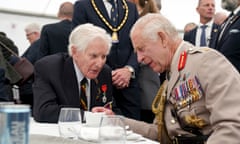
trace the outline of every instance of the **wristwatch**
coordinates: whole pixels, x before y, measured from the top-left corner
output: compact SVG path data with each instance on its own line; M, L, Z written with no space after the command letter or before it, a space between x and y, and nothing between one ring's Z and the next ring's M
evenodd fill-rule
M128 66L124 66L131 72L131 78L133 78L134 80L135 76L135 71L132 66L126 65Z

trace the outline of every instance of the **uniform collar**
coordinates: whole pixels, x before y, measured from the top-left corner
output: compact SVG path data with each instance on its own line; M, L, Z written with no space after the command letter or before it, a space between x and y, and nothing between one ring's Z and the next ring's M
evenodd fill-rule
M182 52L182 49L185 42L183 40L179 45L175 52L173 57L172 60L170 70L170 74L171 72L177 65L174 64L178 61L180 53Z

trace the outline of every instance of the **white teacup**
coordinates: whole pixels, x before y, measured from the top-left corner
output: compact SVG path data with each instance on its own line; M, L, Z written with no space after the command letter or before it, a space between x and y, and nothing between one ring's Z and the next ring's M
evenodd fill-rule
M94 113L89 111L85 111L86 125L91 126L99 126L100 124L101 119L104 114L105 116L105 113L103 112L98 112Z

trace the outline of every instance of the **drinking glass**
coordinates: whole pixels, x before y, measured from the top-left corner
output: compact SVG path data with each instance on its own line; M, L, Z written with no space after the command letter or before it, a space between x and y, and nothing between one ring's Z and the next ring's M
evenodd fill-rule
M77 139L78 137L79 132L81 128L81 112L79 108L61 108L61 110L59 116L58 125L59 129L59 133L61 137L73 139Z
M107 115L103 116L100 123L99 134L99 140L101 144L125 144L126 140L126 132L125 125L123 121L123 117L121 116L114 115L108 116L110 115Z

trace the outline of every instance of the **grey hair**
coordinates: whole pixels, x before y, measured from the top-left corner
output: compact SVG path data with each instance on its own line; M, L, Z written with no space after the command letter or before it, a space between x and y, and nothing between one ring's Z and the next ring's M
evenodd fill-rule
M24 29L27 34L29 33L36 32L40 33L41 32L41 28L39 24L35 23L31 23L29 24L24 28L26 29Z
M108 54L112 45L112 41L110 35L103 29L97 26L92 25L94 24L86 23L88 24L83 24L76 27L71 33L69 37L69 41L68 50L70 56L72 56L72 54L71 50L72 46L74 46L76 47L78 51L83 51L86 49L90 42L94 42L95 39L98 38L102 39L108 46Z
M140 30L140 29L142 30L141 35L141 36L143 39L147 39L155 41L157 41L159 37L158 34L159 31L163 31L166 34L172 39L175 40L179 39L179 37L178 33L176 29L171 23L170 21L165 18L165 17L158 13L150 13L138 19L132 28L130 34L132 38L133 33L136 29Z

